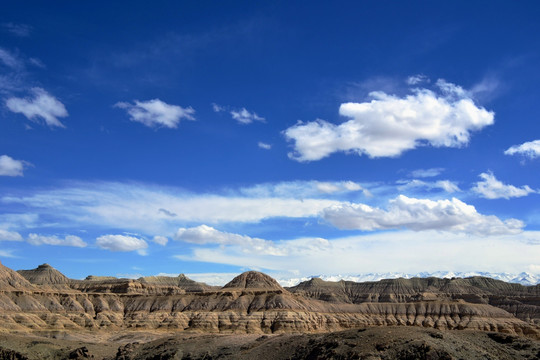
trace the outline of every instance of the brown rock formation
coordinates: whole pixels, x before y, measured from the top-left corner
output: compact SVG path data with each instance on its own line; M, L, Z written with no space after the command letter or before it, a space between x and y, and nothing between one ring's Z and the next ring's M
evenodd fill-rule
M277 281L269 276L265 274L255 271L249 271L241 274L236 277L224 286L223 289L232 290L242 290L246 289L253 290L267 290L280 291L285 292L285 289L281 287Z
M2 266L0 270L0 328L4 331L27 330L67 331L90 329L115 330L145 329L150 330L194 330L213 333L268 333L323 332L377 325L396 325L428 327L442 329L472 329L532 336L539 336L538 287L521 287L480 278L447 280L435 279L387 280L373 283L327 282L315 279L286 290L270 277L262 273L251 271L239 275L221 289L200 291L204 286L186 278L176 279L178 283L167 278L119 279L96 281L69 281L69 290L30 283L19 274ZM55 273L44 266L41 271L46 274ZM50 282L61 279L57 273ZM50 279L47 274L38 279ZM189 284L184 289L180 284Z
M12 290L33 288L32 284L27 281L26 279L16 272L6 267L0 262L0 290Z
M57 270L48 264L44 264L40 265L35 269L29 270L18 270L17 273L18 273L31 283L37 285L47 285L55 287L61 287L68 288L70 281L67 277Z
M219 289L219 287L207 285L207 284L194 281L190 279L183 274L176 277L160 276L154 276L142 277L137 280L143 283L161 286L175 286L180 288L188 292L201 292L215 290Z

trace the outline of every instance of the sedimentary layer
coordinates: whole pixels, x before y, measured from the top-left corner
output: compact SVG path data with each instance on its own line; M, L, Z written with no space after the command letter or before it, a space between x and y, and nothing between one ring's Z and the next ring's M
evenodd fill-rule
M118 279L76 281L61 277L50 269L38 268L41 272L52 273L56 276L40 276L26 272L17 273L0 264L0 328L4 331L84 330L88 329L108 331L113 330L140 329L175 331L193 330L214 333L268 333L325 332L369 326L401 325L448 329L472 329L539 337L538 287L515 288L507 283L495 283L495 289L489 281L480 279L456 279L454 283L440 279L384 281L366 284L328 283L316 280L285 290L272 277L256 272L248 272L240 275L219 290L183 277L167 279L160 278L136 280ZM55 283L48 284L46 278Z

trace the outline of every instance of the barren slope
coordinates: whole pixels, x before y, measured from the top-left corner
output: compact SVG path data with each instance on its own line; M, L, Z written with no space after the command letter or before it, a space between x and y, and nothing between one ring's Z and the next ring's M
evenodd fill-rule
M189 282L196 291L188 291L168 282L169 278L159 281L117 279L98 281L69 281L70 290L53 289L47 285L33 285L14 272L2 266L0 284L5 284L0 292L0 329L7 331L47 330L66 331L93 329L114 331L142 329L163 331L194 330L215 333L266 333L323 332L377 325L404 325L430 327L441 329L471 329L533 336L538 336L538 321L537 306L530 301L529 318L517 318L502 306L496 307L485 301L475 301L483 298L490 283L479 279L468 281L463 285L449 283L440 279L383 281L375 283L358 284L345 282L329 283L314 280L289 290L283 289L273 278L258 272L247 272L238 276L219 290L199 291L199 285ZM536 288L518 288L518 295L529 300L535 298ZM499 288L491 292L511 292L504 284L496 283ZM527 312L521 308L515 311L522 315ZM506 305L506 295L498 295ZM452 289L447 293L443 291L444 287ZM478 297L470 301L470 294Z

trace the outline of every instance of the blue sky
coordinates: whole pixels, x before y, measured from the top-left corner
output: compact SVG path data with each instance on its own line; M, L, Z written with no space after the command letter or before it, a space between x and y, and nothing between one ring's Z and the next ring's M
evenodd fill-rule
M356 274L374 272L475 271L540 273L540 213L538 209L540 138L539 116L540 6L535 2L472 1L442 2L413 1L345 2L184 2L59 2L5 1L0 16L0 261L18 270L49 262L72 278L82 278L90 274L128 276L187 273L201 278L256 269L284 279L321 274Z

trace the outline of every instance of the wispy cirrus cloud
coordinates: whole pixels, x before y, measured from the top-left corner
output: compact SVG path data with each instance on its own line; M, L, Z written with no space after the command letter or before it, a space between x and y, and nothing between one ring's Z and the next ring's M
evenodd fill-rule
M24 65L23 61L16 55L6 49L2 48L0 48L0 63L2 63L9 68L13 70L17 70L21 69Z
M497 199L502 198L507 199L526 196L532 193L536 193L536 191L532 189L527 185L521 187L505 184L498 180L493 173L489 172L485 173L482 173L478 176L483 180L476 183L476 184L472 189L472 191L488 199Z
M275 183L264 183L238 189L240 194L251 197L267 197L290 198L317 198L326 197L330 195L340 195L359 192L366 196L371 196L370 191L359 183L351 181L322 181L313 180L309 181L287 181Z
M441 174L446 169L442 168L430 168L428 169L418 169L411 171L410 176L410 177L417 178L422 178L435 177Z
M16 258L18 257L13 254L14 252L14 250L6 250L2 249L1 251L0 249L0 257L11 258Z
M440 189L446 191L444 192L452 193L461 191L458 185L454 182L449 180L427 181L420 180L416 179L410 180L398 181L398 184L403 184L399 186L398 185L398 189L403 190L418 188L423 188L431 190L432 189Z
M126 110L129 116L131 121L138 122L148 127L153 127L157 128L161 127L172 128L177 128L182 119L189 120L195 120L195 110L191 107L186 108L176 105L170 105L158 99L151 99L153 100L143 101L134 100L134 104L123 102L119 102L114 105L115 107Z
M494 123L494 113L476 105L468 92L459 86L439 79L436 84L436 91L424 88L411 90L412 94L400 97L380 91L370 92L371 101L359 103L352 102L341 104L339 114L350 119L338 125L321 119L305 123L301 122L287 129L283 132L287 140L293 142L294 151L288 154L291 159L299 161L314 161L322 159L336 152L364 154L371 158L388 157L396 157L409 150L428 145L436 147L460 147L468 144L472 132Z
M4 31L16 36L21 37L29 37L31 33L33 28L29 25L20 23L6 22L8 23L2 23L1 26Z
M227 222L235 223L252 223L275 217L293 218L316 217L325 208L340 201L326 197L314 198L302 198L300 194L293 195L290 191L280 187L238 190L224 191L220 193L206 193L196 194L180 189L131 184L111 183L82 183L47 191L39 191L27 194L0 197L0 202L10 206L24 205L28 212L49 218L54 213L55 222L69 226L73 224L83 224L126 231L138 231L151 234L172 234L181 224L192 223L200 223L215 224ZM312 188L310 192L322 193ZM276 195L281 192L283 196Z
M68 113L63 103L43 89L38 87L36 87L31 89L32 97L23 98L13 97L7 99L5 104L10 111L24 115L28 119L37 123L41 118L50 127L65 127L58 118L68 117Z

